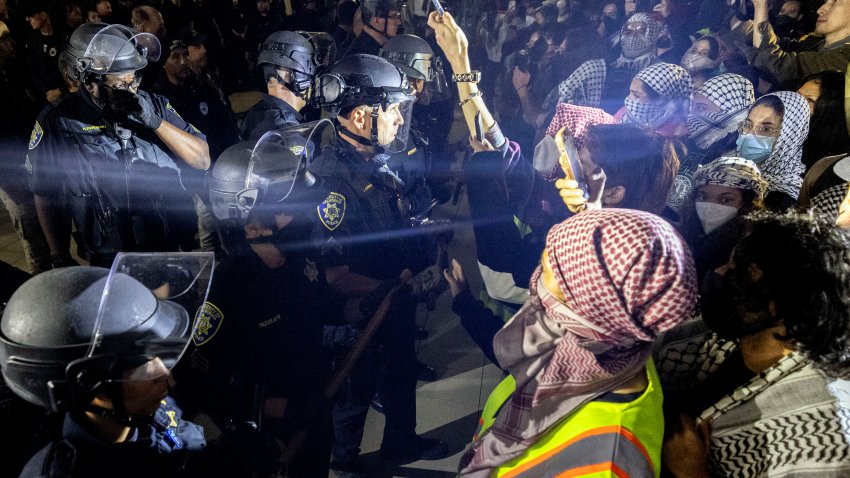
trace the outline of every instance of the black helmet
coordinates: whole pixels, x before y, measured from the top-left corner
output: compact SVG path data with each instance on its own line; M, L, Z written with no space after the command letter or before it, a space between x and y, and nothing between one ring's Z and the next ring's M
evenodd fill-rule
M380 56L390 61L397 66L410 78L427 81L431 80L433 76L432 61L434 56L434 52L428 42L418 36L407 34L403 34L389 38L380 51Z
M316 66L315 75L323 74L336 60L337 46L332 35L324 32L317 32L297 31L297 33L307 39L313 47L314 53L314 63Z
M205 300L208 280L212 273L213 257L212 253L161 253L157 254L118 254L113 270L84 266L56 269L39 274L26 282L11 297L3 313L0 325L0 367L6 383L19 396L32 403L54 411L80 412L89 408L95 394L101 393L114 397L115 387L109 386L124 379L123 373L158 358L170 369L186 348L192 333L192 316Z
M149 61L156 61L160 58L161 47L158 39L153 34L139 32L123 25L99 23L85 23L74 30L65 48L66 53L74 65L79 80L84 80L87 74L119 74L137 71L145 67Z
M332 67L329 73L320 76L317 80L317 90L315 94L317 102L333 116L344 115L356 108L363 105L371 107L372 125L371 140L367 145L383 149L388 152L397 152L406 147L409 130L412 105L416 99L415 91L409 83L404 73L395 65L381 57L367 54L355 54L345 58ZM381 145L378 140L378 124L379 108L386 112L390 105L401 103L399 108L404 121L396 133L395 140L389 144ZM361 137L353 136L344 128L339 131L359 141Z
M312 79L316 72L315 49L308 39L298 33L289 31L278 31L270 35L261 45L258 60L259 65L266 64L286 68L292 71L292 78L290 82L282 82L291 90L296 93L306 92L309 88Z
M244 225L252 211L262 206L269 211L282 211L300 194L310 187L316 180L307 169L325 128L334 128L329 120L321 120L316 122L295 125L267 132L256 143L248 142L239 143L226 149L214 164L208 179L209 198L214 216L221 221Z

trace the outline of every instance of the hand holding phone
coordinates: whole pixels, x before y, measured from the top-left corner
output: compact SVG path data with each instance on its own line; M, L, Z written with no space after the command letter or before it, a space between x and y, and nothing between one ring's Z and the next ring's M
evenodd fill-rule
M440 16L444 15L445 11L441 4L439 0L431 0L434 7L434 9Z

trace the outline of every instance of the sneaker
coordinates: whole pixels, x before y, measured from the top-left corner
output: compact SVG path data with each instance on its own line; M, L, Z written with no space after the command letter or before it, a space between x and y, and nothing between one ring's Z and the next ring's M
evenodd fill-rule
M397 447L390 448L382 447L380 453L383 459L400 463L408 463L421 460L427 460L429 461L442 459L449 455L449 450L447 444L441 440L426 438L417 435L414 440L409 441Z

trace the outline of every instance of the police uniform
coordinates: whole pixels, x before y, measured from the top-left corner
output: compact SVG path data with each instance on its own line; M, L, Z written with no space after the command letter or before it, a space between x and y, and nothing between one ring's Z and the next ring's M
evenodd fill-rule
M263 397L287 398L286 412L282 423L264 425L265 431L287 442L299 430L308 429L311 433L288 469L288 476L327 476L330 445L330 408L319 398L329 376L330 360L322 352L324 304L321 294L326 284L320 265L305 251L287 251L282 267L271 269L245 243L234 246L233 251L216 271L208 298L202 309L193 339L195 349L192 354L193 378L199 386L199 406L220 421L257 422ZM301 226L292 223L287 228Z
M163 72L153 87L152 91L169 99L175 110L191 124L196 127L206 135L212 158L217 158L223 150L239 141L238 130L232 118L229 105L219 96L218 91L203 83L193 74L181 85L172 84Z
M364 159L350 144L336 138L313 163L314 173L322 177L328 194L316 209L318 223L313 236L321 251L322 262L327 267L347 265L351 272L384 281L396 280L405 268L415 272L425 267L427 260L419 249L406 220L398 209L401 196L399 180L380 161ZM336 464L354 461L358 455L365 417L376 388L380 391L387 419L382 449L405 446L415 440L415 389L417 364L414 345L416 303L411 301L403 304L388 318L352 372L344 396L334 405L334 445L333 456Z
M31 80L43 99L46 92L55 89L65 90L66 86L63 80L58 66L59 54L62 50L63 45L61 36L56 33L49 35L43 35L37 30L33 30L27 38L25 49L28 68Z
M292 125L303 123L304 119L302 115L290 105L284 101L280 99L263 92L261 100L250 109L246 114L243 120L241 130L241 137L247 141L258 141L262 135L269 131Z
M411 217L415 217L428 213L433 196L427 181L430 170L430 160L428 156L428 142L424 135L415 130L411 129L407 148L403 151L391 155L387 160L387 167L396 174L403 183L402 191L405 202L406 213Z
M36 195L67 200L75 227L79 255L94 265L109 265L117 251L173 251L181 247L191 247L196 227L192 200L181 184L181 170L185 165L178 165L153 131L133 127L128 149L123 149L114 125L87 94L69 95L57 104L48 106L39 114L31 135L26 163L31 191ZM178 128L204 140L205 136L196 128L182 119L165 97L140 91L138 95L150 98L157 115Z
M136 477L175 476L184 471L190 455L203 449L206 444L201 426L182 420L182 412L170 397L166 397L161 403L150 424L134 427L126 441L113 444L104 442L70 415L65 416L61 440L50 444L32 457L21 473L21 478L40 477Z

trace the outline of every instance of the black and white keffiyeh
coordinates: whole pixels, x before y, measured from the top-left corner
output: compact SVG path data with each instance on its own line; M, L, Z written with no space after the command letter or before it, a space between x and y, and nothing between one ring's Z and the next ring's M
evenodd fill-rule
M635 72L650 65L657 57L657 41L664 36L669 34L668 28L664 22L647 13L640 12L631 16L621 29L620 38L621 54L614 64L615 68L627 68ZM646 27L642 33L628 31L627 25L642 22Z
M765 96L775 96L781 100L784 106L784 112L780 134L769 157L759 165L764 179L768 181L768 193L772 191L782 192L797 200L802 184L805 167L802 161L802 146L808 135L809 129L810 109L804 97L798 93L789 91L779 91Z
M625 102L627 113L623 121L627 123L634 123L649 127L656 128L671 118L678 115L684 117L687 113L693 88L692 80L689 73L681 66L662 62L650 65L639 72L635 78L640 80L661 96L663 104L654 104L637 102L628 97Z
M754 88L751 82L742 76L731 73L725 73L709 79L694 92L706 97L720 109L720 111L701 114L693 114L688 116L688 130L689 136L697 145L702 150L708 149L711 145L737 130L740 123L745 119L750 108L755 101Z
M693 178L693 187L697 188L704 185L716 185L755 192L758 197L763 197L767 188L767 183L762 179L759 169L753 161L737 157L721 157L703 166L699 166Z
M837 219L840 207L848 191L848 186L845 182L830 187L819 193L811 199L811 207L817 213L823 215L833 221Z
M556 87L556 98L551 94L544 105L545 109L552 109L557 103L565 103L580 106L597 108L600 106L607 73L607 67L603 59L594 59L583 63L565 80Z

